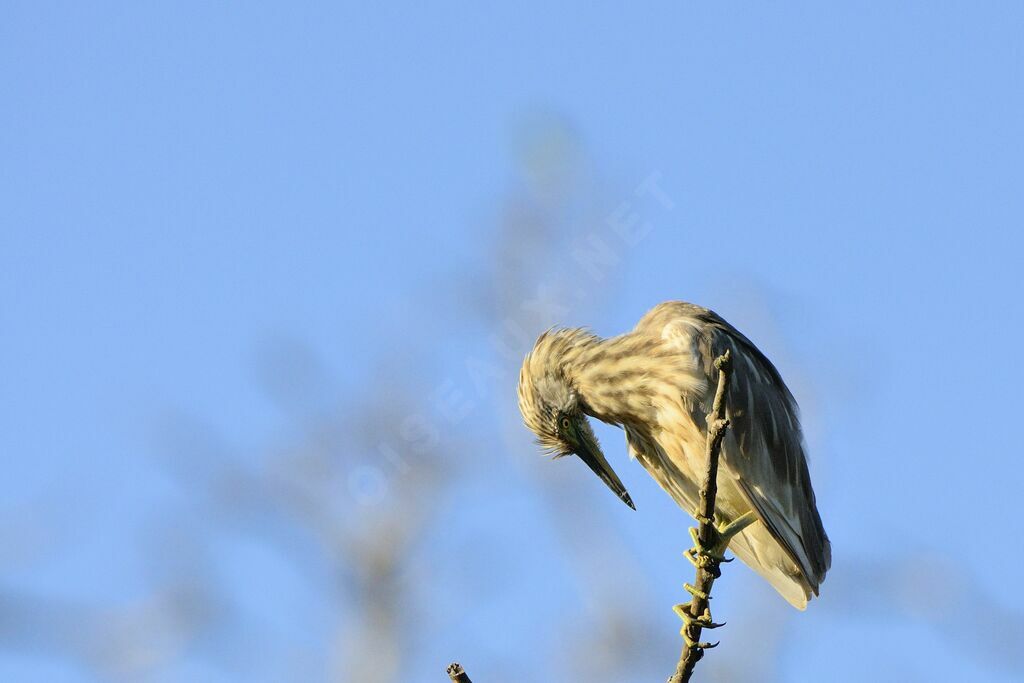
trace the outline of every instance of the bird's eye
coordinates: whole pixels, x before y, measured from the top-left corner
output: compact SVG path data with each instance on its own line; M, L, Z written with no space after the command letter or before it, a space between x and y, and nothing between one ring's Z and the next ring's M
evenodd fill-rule
M561 419L561 425L564 430L568 430L570 426L571 423L569 418L563 416Z

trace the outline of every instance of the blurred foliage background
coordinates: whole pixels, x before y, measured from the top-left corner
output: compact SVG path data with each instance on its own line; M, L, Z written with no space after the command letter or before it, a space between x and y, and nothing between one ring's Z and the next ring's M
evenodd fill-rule
M448 661L462 660L475 681L651 681L669 676L680 646L673 604L683 599L689 520L626 455L616 429L597 430L639 508L630 512L577 462L544 460L519 422L514 390L521 357L551 324L586 325L605 336L625 331L656 302L680 297L712 307L749 335L777 364L801 403L820 508L835 554L820 600L798 614L740 564L729 565L715 595L723 645L700 664L702 681L1019 680L1024 677L1021 527L1015 505L1024 476L1015 429L1024 372L1013 356L1022 328L1020 274L1024 108L1019 42L1024 13L1018 4L752 7L468 6L89 4L8 2L0 27L0 454L5 465L0 512L0 679L24 681L442 681Z

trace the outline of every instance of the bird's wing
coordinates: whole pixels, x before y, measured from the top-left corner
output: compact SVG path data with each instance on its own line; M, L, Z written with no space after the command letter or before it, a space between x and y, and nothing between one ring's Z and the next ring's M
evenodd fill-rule
M732 357L732 373L727 401L727 414L730 424L722 450L723 465L735 479L766 527L799 567L815 592L831 563L831 548L820 519L808 471L796 401L771 362L741 333L712 311L688 304L679 304L673 315L659 316L663 337L686 336L708 381L708 392L705 404L692 406L693 418L703 426L718 382L713 360L729 349Z

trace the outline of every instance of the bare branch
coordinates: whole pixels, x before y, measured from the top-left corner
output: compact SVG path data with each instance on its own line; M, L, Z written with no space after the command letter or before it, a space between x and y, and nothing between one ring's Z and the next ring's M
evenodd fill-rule
M718 467L722 441L729 426L725 408L725 401L730 379L730 353L728 350L713 363L719 372L717 388L712 409L707 416L706 457L706 472L699 494L698 508L694 513L699 525L694 535L695 545L687 554L696 567L696 579L694 585L685 585L692 598L689 604L676 605L674 609L684 622L681 632L685 642L675 671L668 683L685 683L689 681L697 663L703 656L705 650L715 647L718 643L701 642L702 630L723 626L712 621L709 606L710 595L714 581L720 574L719 566L730 538L755 520L749 513L722 529L717 528L714 523Z

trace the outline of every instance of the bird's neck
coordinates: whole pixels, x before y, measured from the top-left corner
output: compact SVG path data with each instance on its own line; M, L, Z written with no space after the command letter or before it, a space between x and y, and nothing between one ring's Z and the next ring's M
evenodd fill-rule
M566 364L566 373L583 402L586 413L605 422L628 426L652 423L658 394L668 391L667 376L659 365L661 356L660 341L634 332L607 339L591 338Z

